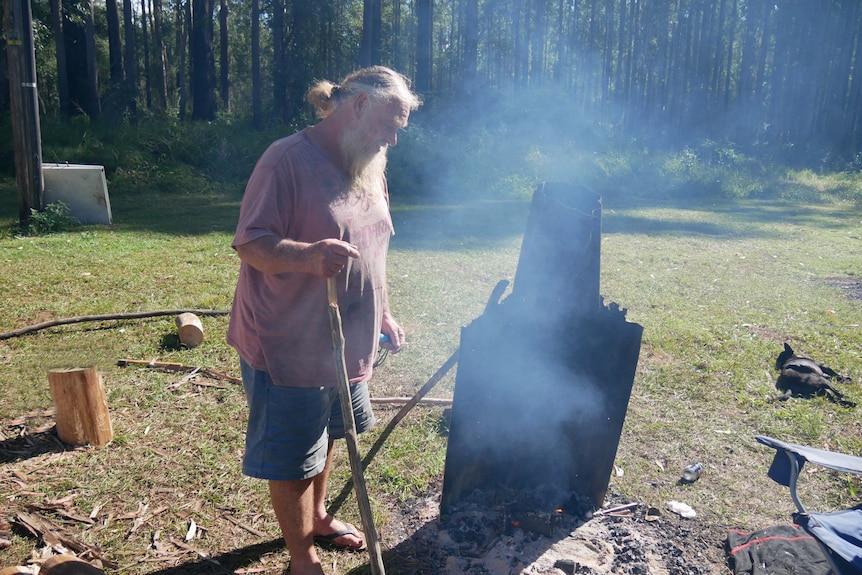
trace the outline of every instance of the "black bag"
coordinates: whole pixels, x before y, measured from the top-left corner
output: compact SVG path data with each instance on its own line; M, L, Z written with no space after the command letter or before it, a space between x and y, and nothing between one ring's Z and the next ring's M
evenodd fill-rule
M798 525L778 525L751 533L747 533L733 530L728 531L728 550L734 575L829 575L831 571L830 564L818 542Z

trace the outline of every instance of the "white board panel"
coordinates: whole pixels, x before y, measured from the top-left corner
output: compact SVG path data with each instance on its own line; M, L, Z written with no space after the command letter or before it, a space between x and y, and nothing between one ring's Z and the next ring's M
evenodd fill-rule
M112 217L104 167L95 165L57 164L49 164L42 165L45 190L44 194L46 204L62 201L69 205L72 216L78 219L81 223L88 224L98 223L103 224L112 224Z

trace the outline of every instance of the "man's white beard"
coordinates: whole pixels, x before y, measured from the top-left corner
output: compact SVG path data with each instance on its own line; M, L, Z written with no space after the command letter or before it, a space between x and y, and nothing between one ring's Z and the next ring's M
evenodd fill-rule
M341 148L351 179L350 194L356 194L360 197L376 200L381 193L387 164L387 145L376 149L371 147L361 127L357 127L346 131L342 139Z

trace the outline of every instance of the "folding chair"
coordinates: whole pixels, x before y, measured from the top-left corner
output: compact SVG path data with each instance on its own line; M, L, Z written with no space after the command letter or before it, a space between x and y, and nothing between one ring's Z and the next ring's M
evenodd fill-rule
M797 492L797 483L801 469L806 461L838 471L862 475L862 457L847 455L784 442L763 436L755 436L756 441L777 450L767 476L780 484L789 487L791 497L798 511L793 514L793 520L818 541L825 553L836 575L862 575L862 504L846 510L829 513L820 513L807 511L800 501Z

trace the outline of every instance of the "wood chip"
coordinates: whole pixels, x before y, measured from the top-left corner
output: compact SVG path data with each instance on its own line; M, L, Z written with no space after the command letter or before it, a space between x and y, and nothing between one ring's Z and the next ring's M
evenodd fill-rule
M103 506L103 503L98 503L93 506L93 507L89 515L90 520L95 520L98 516L100 511Z
M135 532L144 524L148 509L149 509L149 504L140 503L137 511L133 517L133 522L127 535L127 537Z
M33 480L29 476L22 472L14 468L11 473L25 485L30 483Z
M196 537L197 533L197 526L196 522L192 519L189 524L184 540L188 542L192 540Z

